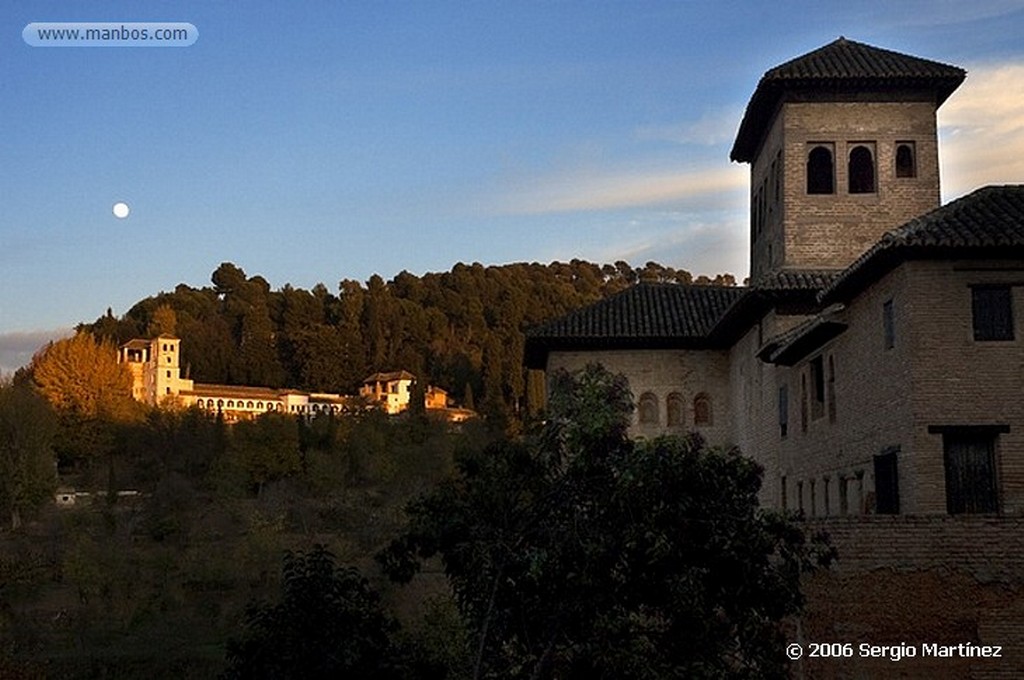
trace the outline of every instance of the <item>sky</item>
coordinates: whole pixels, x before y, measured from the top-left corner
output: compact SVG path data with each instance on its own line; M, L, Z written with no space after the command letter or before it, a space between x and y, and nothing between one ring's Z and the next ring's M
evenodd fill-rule
M747 276L748 166L729 162L729 151L746 103L764 71L840 37L965 67L968 80L939 111L940 153L944 203L985 184L1024 182L1024 0L921 0L629 1L229 2L225 0L84 3L35 1L0 5L0 374L22 365L42 343L111 310L121 316L136 302L182 283L201 288L221 262L231 262L272 284L308 288L321 282L336 292L339 280L448 270L457 262L627 261L639 267L651 260L698 274ZM22 37L31 22L188 22L199 35L188 47L32 47ZM125 219L112 212L119 201L131 208Z

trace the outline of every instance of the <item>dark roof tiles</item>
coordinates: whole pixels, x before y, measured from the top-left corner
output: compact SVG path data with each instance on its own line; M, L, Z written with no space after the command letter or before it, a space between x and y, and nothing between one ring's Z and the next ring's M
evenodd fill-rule
M936 106L940 106L964 80L966 73L962 68L875 47L841 37L832 43L771 69L762 76L744 114L730 156L733 161L748 162L753 160L762 137L780 101L787 92L808 92L857 93L876 88L892 90L898 88L933 93Z
M629 339L689 339L704 338L729 306L745 292L745 288L731 287L649 283L640 283L608 298L531 329L527 336L532 339L557 338L616 340Z

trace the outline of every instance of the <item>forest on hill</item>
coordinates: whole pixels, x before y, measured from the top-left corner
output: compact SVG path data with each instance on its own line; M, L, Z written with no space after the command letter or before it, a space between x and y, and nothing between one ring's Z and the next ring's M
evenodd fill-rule
M574 260L549 264L521 263L493 266L455 264L449 272L414 275L404 270L389 281L376 274L365 283L349 279L340 280L336 294L320 283L308 291L287 284L275 291L261 275L249 276L233 263L222 263L211 275L212 286L196 288L184 284L140 301L119 319L111 313L79 328L100 338L122 343L132 338L168 333L182 338L182 367L186 376L203 383L288 387L322 392L355 393L362 379L377 371L405 369L448 391L457 402L499 420L516 419L536 398L542 382L522 368L525 329L616 293L639 281L736 285L733 275L699 276L651 262L637 269L625 262L601 265Z

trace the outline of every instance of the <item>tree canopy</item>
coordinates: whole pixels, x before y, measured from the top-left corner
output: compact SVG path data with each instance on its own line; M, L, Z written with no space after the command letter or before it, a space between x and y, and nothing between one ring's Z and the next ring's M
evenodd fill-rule
M46 402L27 385L0 384L0 507L9 515L12 529L20 527L24 511L33 510L52 498L56 485L55 456L53 446L57 431L56 417Z
M735 450L712 450L697 435L636 443L625 437L631 405L625 380L592 366L577 376L558 379L562 394L552 402L547 426L535 436L520 442L500 441L482 453L462 457L456 476L410 507L410 528L378 557L395 580L411 579L422 560L439 554L458 603L474 635L475 678L651 678L786 677L787 666L778 622L800 608L799 574L831 556L824 545L806 542L802 531L784 517L758 509L761 469Z
M359 678L367 680L414 677L424 679L442 676L426 667L418 667L414 656L393 639L398 625L385 614L378 596L354 568L336 566L333 555L320 544L307 553L288 552L285 557L281 600L275 604L254 604L247 610L244 635L229 642L228 649L229 668L226 678L286 680L292 678L307 680L345 678Z
M624 262L603 266L580 260L547 264L519 263L496 266L457 263L450 271L415 275L403 270L389 281L376 274L364 283L342 278L334 294L321 283L308 290L285 285L276 291L261 276L250 276L236 264L223 263L211 274L211 286L196 288L181 284L174 291L143 299L117 320L110 313L81 328L118 343L159 332L173 332L182 338L182 368L190 378L204 383L282 386L328 392L355 393L364 377L376 371L409 370L425 383L445 388L457 402L475 405L501 422L523 416L528 402L530 380L522 364L525 329L612 294L640 281L735 285L732 276L693 277L690 273L650 262L638 269Z
M132 398L132 380L127 366L118 362L116 345L109 339L97 340L91 333L82 331L70 338L59 340L48 345L34 357L30 368L33 379L41 394L60 412L82 418L106 418L115 420L126 419L137 413L137 408Z

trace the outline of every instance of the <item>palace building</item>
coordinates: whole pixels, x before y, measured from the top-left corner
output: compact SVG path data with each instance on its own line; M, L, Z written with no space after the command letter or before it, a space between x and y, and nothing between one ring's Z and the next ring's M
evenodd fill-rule
M632 433L639 438L695 430L715 445L734 445L765 468L762 503L818 518L869 514L1024 514L1024 193L1024 186L989 186L941 206L936 111L966 78L964 69L841 39L767 71L758 83L739 127L730 159L750 164L749 286L736 287L642 284L529 331L525 359L530 368L576 370L594 361L627 376L637 401Z
M196 407L208 412L219 414L228 422L252 418L267 412L277 412L311 418L323 413L335 415L376 405L389 414L398 414L409 408L415 376L407 371L374 374L365 380L358 396L261 387L196 383L190 379L181 377L180 358L180 339L169 335L161 335L151 339L134 339L119 347L119 361L129 367L133 379L132 394L135 399L153 406ZM428 385L424 392L424 405L427 410L451 422L461 422L476 415L473 411L452 406L445 390Z

